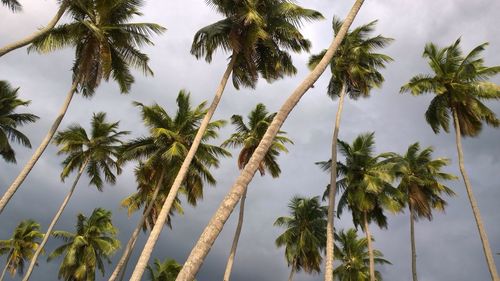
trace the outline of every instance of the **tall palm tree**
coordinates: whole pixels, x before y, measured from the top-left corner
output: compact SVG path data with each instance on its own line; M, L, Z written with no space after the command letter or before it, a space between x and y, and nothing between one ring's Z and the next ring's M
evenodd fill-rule
M422 74L414 76L411 80L400 89L402 93L410 93L414 95L421 95L427 93L437 94L432 100L425 114L426 120L436 134L442 129L449 133L450 121L453 121L460 169L479 233L490 274L493 281L500 281L487 235L477 202L473 193L469 178L465 169L463 151L461 141L461 137L475 137L482 131L483 123L495 127L500 126L500 121L494 112L485 105L484 101L500 98L500 86L487 80L500 72L500 66L488 67L484 65L484 61L481 55L488 43L482 44L472 49L467 55L463 55L460 45L460 38L451 45L441 49L432 43L425 45L423 57L427 58L433 74Z
M176 280L181 281L193 280L214 243L221 231L223 226L241 198L244 191L255 174L268 149L271 147L272 141L279 131L288 116L300 100L300 99L313 85L325 70L342 41L349 28L365 0L356 0L348 14L343 25L320 62L305 78L297 87L284 103L271 123L269 127L248 163L237 178L234 183L205 228L190 254Z
M153 266L147 265L148 275L148 281L174 281L183 266L179 264L173 259L166 259L162 263L159 259L155 259Z
M200 126L199 130L175 180L159 216L160 223L156 224L149 237L132 276L132 280L139 281L145 269L173 202L186 174L207 127L219 103L228 80L232 72L233 84L237 89L241 86L254 88L260 75L269 82L295 74L296 70L292 62L290 51L297 52L308 51L311 43L303 37L299 30L300 25L305 21L319 20L324 17L318 12L300 7L291 1L281 0L245 1L222 0L210 0L206 2L223 15L224 19L200 29L195 35L191 51L197 58L204 57L207 62L211 61L214 53L218 49L230 52L230 61L223 75L214 97Z
M1 0L1 3L12 11L14 12L18 12L22 10L22 5L16 0Z
M356 28L348 33L339 48L337 55L330 62L330 68L332 75L328 84L327 95L333 99L339 98L338 107L335 120L331 148L331 159L332 163L330 171L330 187L328 196L329 204L329 211L328 218L326 256L324 281L333 281L334 243L334 216L337 169L337 141L339 133L341 116L346 95L355 100L361 97L365 98L369 97L370 91L373 87L378 87L383 83L384 78L379 70L385 67L386 63L393 61L391 57L375 52L379 49L387 46L394 39L383 37L382 35L372 36L377 21L373 21L369 23ZM315 67L324 55L326 51L325 49L319 54L311 56L309 63L309 67ZM334 16L333 21L333 28L335 35L339 32L343 22Z
M342 230L336 235L336 243L335 258L340 263L333 272L334 277L339 281L368 281L370 276L369 269L369 260L368 243L366 238L359 238L356 230L351 228L346 231ZM377 250L373 250L374 259L374 263L382 265L391 263L383 258L383 254ZM376 280L383 280L380 271L375 271Z
M148 56L140 52L139 47L145 44L152 44L149 37L154 33L162 33L165 29L157 24L143 23L129 23L133 16L141 15L139 9L143 2L139 0L119 0L113 1L89 0L87 1L73 1L68 10L72 17L72 22L58 26L46 34L35 40L29 49L44 53L68 46L75 46L75 59L73 67L73 79L71 88L58 115L47 134L28 162L0 200L0 213L27 176L51 140L64 116L75 92L80 92L84 97L91 98L102 79L107 81L111 78L118 83L121 93L128 93L134 80L129 67L138 68L146 74L152 74L152 70L148 67Z
M169 193L172 182L179 170L189 148L192 144L197 133L200 123L207 111L205 101L192 109L190 94L183 90L178 93L177 101L178 109L175 116L171 116L159 105L146 106L139 103L135 103L141 110L144 123L149 129L150 135L146 137L141 137L124 144L121 157L122 161L142 160L147 168L154 171L154 179L150 181L156 183L152 193L147 191L142 195L146 195L146 200L142 202L148 205L145 210L130 239L121 258L110 279L115 281L126 265L141 229L146 221L152 228L156 223L146 219L151 218L157 219L165 198ZM226 150L218 146L208 144L208 142L218 137L218 131L226 122L222 120L217 120L210 123L205 133L201 144L188 171L189 177L184 180L182 187L183 193L185 193L190 204L196 205L197 200L203 198L203 187L205 182L211 185L215 185L216 181L208 169L219 166L219 157L225 157L230 155ZM168 221L158 221L163 224ZM147 194L151 194L149 200ZM151 210L155 213L150 215Z
M275 242L277 247L285 246L285 257L289 266L291 267L291 272L288 280L291 281L295 273L303 270L308 273L316 272L319 273L322 260L322 253L326 244L327 207L321 206L319 197L306 198L295 196L291 200L288 206L290 211L291 216L285 217L279 217L273 225L286 228L285 232L278 237Z
M233 115L231 118L231 123L236 126L236 132L231 135L229 139L222 144L223 147L241 147L237 162L239 170L243 169L249 160L276 114L268 112L264 104L259 103L250 113L248 116L249 121L246 125L241 115ZM280 176L281 171L277 159L281 152L288 152L285 144L294 142L284 136L285 132L280 131L274 140L272 145L259 167L259 171L262 177L268 171L274 179ZM223 280L229 281L240 235L243 223L246 194L246 189L240 201L240 206L238 222L226 267Z
M18 98L18 92L19 88L13 89L7 81L0 80L0 155L5 161L9 162L16 163L15 151L14 150L9 142L15 142L31 149L31 144L27 136L18 130L18 127L35 122L39 117L35 115L27 113L15 113L19 106L28 106L30 102Z
M7 240L0 240L0 255L7 254L7 259L6 264L0 276L0 281L4 279L6 273L8 270L13 277L16 272L23 273L25 262L31 258L35 250L39 249L39 244L38 240L44 235L39 232L40 224L32 220L24 220L16 227L11 238Z
M113 226L111 218L111 212L101 208L95 208L89 218L80 213L77 217L76 231L75 233L59 230L52 233L53 236L64 241L64 244L55 249L48 257L48 262L64 254L64 256L59 269L58 278L68 281L95 281L96 268L104 275L105 272L104 261L111 263L110 257L120 246L120 242L116 237L117 229Z
M89 134L83 127L76 125L72 125L67 129L60 132L55 136L54 142L61 147L58 154L65 154L69 156L63 161L63 170L60 177L63 181L74 171L78 171L74 181L71 187L58 210L53 218L39 247L31 260L30 266L23 279L25 281L29 280L39 255L47 242L54 227L72 196L82 174L86 172L90 180L90 185L94 185L101 192L105 181L113 185L116 181L115 173L120 175L121 169L117 162L118 151L122 142L120 138L129 133L125 131L118 131L119 122L110 123L106 121L106 114L101 112L93 115L91 123L91 129Z

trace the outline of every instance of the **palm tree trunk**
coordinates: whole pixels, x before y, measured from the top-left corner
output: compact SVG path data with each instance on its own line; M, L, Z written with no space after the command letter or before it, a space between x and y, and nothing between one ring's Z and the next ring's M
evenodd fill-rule
M77 83L73 82L70 90L67 94L66 98L59 112L50 129L45 137L30 159L7 190L4 194L0 200L0 215L7 204L17 190L23 182L34 166L50 142L52 138L56 132L60 124L66 113L75 92L77 88Z
M27 45L31 43L39 37L44 35L55 27L55 26L65 12L69 4L69 1L64 1L60 6L56 14L49 22L46 26L42 28L28 36L20 40L0 48L0 57L1 57L9 52Z
M329 203L328 207L327 228L326 256L325 265L325 270L324 281L333 281L334 245L334 219L335 201L336 189L337 167L337 144L339 132L341 116L343 108L344 100L347 88L344 82L342 85L334 127L331 150L331 163L330 186L328 195Z
M412 204L410 201L409 205L410 213L410 231L411 241L412 261L412 275L413 281L418 281L417 274L417 270L416 257L417 259L416 250L415 236L414 229L414 220L415 216L414 213L414 209Z
M132 252L135 246L135 244L140 233L141 228L142 228L147 217L153 208L155 202L159 193L163 180L165 173L165 168L161 174L159 179L157 183L152 197L146 209L136 227L133 232L119 261L108 281L116 281L121 271L122 272L120 280L122 280L124 276L126 268Z
M51 222L46 232L43 237L42 241L35 252L30 262L30 265L23 278L23 281L29 280L31 275L34 268L37 263L37 260L49 238L52 231L55 225L59 219L73 194L78 182L86 167L89 162L88 158L83 164L80 169L69 191Z
M9 263L11 262L12 256L12 251L11 249L9 256L9 257L3 270L1 275L0 276L0 281L4 281L3 280L8 269Z
M463 152L462 148L461 137L461 132L457 114L456 109L453 108L454 127L455 127L457 149L459 161L459 166L465 185L467 193L472 209L475 220L479 233L484 253L487 263L490 274L493 281L500 281L496 267L487 235L477 202L473 193L471 184L467 173L465 169Z
M226 267L224 275L223 281L229 281L236 252L239 239L243 223L244 215L244 211L245 201L247 192L247 188L245 190L240 201L240 208L239 213L238 222L232 245Z
M192 281L195 277L204 260L221 231L225 223L246 189L271 145L273 140L287 117L310 87L314 84L324 71L341 43L348 29L352 23L364 0L356 0L343 25L322 59L318 64L287 99L280 109L270 125L254 153L245 167L240 174L201 235L176 279L176 281ZM139 281L139 279L131 279L134 281Z
M375 281L375 275L374 262L374 258L372 242L371 233L369 229L368 219L367 214L366 212L363 213L364 217L364 228L366 236L368 246L369 256L369 267L370 281Z
M289 276L288 281L292 281L295 273L295 266L292 266L292 268Z
M223 75L215 95L209 108L201 123L193 142L182 164L164 203L153 228L150 233L150 234L141 254L131 277L130 281L140 281L149 260L154 247L158 239L168 215L177 196L178 191L187 174L190 165L201 142L203 136L220 101L228 80L233 69L233 66L236 60L236 54L233 53L230 61Z

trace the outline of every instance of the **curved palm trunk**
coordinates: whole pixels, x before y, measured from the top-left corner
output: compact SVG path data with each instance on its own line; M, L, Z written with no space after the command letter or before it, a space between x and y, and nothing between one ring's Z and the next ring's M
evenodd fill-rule
M409 205L410 213L410 230L411 242L412 262L412 275L413 281L418 281L417 274L417 270L416 257L417 259L416 251L416 247L414 229L414 220L415 216L414 213L414 209L412 204L410 201Z
M292 281L295 273L295 268L293 265L289 276L288 281Z
M465 185L467 193L472 209L475 220L479 233L484 253L487 263L490 274L493 281L500 281L496 267L487 235L477 202L473 193L471 184L467 173L465 169L463 152L462 148L461 137L461 133L457 113L455 109L452 109L453 111L454 124L456 136L456 142L459 161L459 166Z
M61 108L57 116L47 134L28 162L26 164L13 182L4 194L0 200L0 215L7 204L28 175L44 151L47 147L58 128L60 124L66 113L77 87L77 83L75 81L71 87Z
M4 268L1 275L0 276L0 281L4 281L3 280L5 276L12 258L12 250L11 252Z
M335 201L336 189L337 167L337 146L340 123L346 91L346 86L344 82L341 90L337 113L336 114L334 129L332 140L331 153L331 163L330 186L328 195L329 203L328 207L327 228L326 256L325 265L325 270L324 281L333 281L334 259L334 219Z
M240 201L240 208L238 222L237 226L229 256L226 267L223 280L225 281L229 281L236 252L239 239L240 236L243 223L244 215L244 209L247 191L248 190L245 190Z
M220 233L225 223L246 189L271 145L274 138L287 117L309 88L314 84L324 71L338 48L357 13L365 0L356 0L338 34L333 41L322 59L316 67L309 74L288 98L282 106L268 128L264 136L247 164L240 174L201 235L177 277L176 281L189 281L193 280L213 244ZM134 281L139 281L139 279L131 279Z
M49 22L46 26L42 28L28 36L20 40L0 48L0 57L14 50L25 46L31 43L39 37L44 35L48 32L53 29L62 16L66 10L69 4L69 0L63 2L60 6L56 14Z
M366 236L368 246L369 256L369 267L370 281L375 281L375 275L374 262L374 258L372 242L371 233L369 229L367 214L368 213L364 212L364 228Z
M151 211L157 198L165 174L165 170L163 170L157 183L152 197L144 213L133 232L119 261L108 281L114 281L118 280L118 276L122 273L120 279L123 280L126 268L132 252L134 248L141 229L145 222L147 217Z
M182 164L159 214L154 226L150 233L147 241L137 263L130 280L136 281L140 280L144 272L154 247L158 239L168 215L177 196L178 191L187 174L190 165L195 155L207 127L210 122L212 117L216 110L221 98L228 80L232 71L236 58L234 53L224 73L211 104L201 123L193 142Z
M51 222L46 232L43 237L42 241L35 252L30 262L30 265L23 278L23 281L29 280L34 268L37 263L37 260L49 238L52 231L54 227L68 203L73 194L78 182L86 167L89 162L87 159L80 169L69 191Z

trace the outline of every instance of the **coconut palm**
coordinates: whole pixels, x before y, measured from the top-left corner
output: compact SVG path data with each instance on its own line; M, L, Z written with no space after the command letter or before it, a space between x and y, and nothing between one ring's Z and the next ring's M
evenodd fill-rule
M38 116L27 113L15 113L19 106L28 106L30 102L18 98L18 92L19 88L13 89L8 82L0 80L0 155L5 161L9 162L16 163L15 151L11 146L10 142L15 142L31 149L31 144L27 136L18 130L18 127L35 122L38 118Z
M161 33L165 29L157 24L143 23L129 23L133 16L140 15L139 9L143 2L135 0L120 0L114 1L91 0L87 1L73 1L68 10L72 17L72 22L58 26L34 41L28 50L46 53L67 46L75 46L75 58L73 68L73 79L71 88L59 113L46 136L31 158L0 200L0 213L22 183L51 140L67 110L74 93L79 92L85 97L89 98L93 96L96 89L102 80L114 79L118 84L121 93L128 93L134 80L130 68L137 68L146 74L152 74L148 61L148 56L140 52L139 47L145 44L152 44L149 37L154 33Z
M259 103L250 113L248 116L249 121L246 125L241 115L233 115L231 118L231 123L236 126L236 132L231 135L229 139L222 144L223 147L231 147L236 148L241 147L237 162L238 167L241 171L248 162L251 156L255 150L273 119L276 113L269 114L264 104ZM280 131L274 140L264 159L261 163L258 169L262 177L268 171L274 179L280 176L281 171L277 159L281 152L288 152L285 144L294 142L284 136L285 132ZM230 278L232 268L243 223L246 194L246 189L240 201L240 206L238 222L232 245L226 267L223 280L228 281Z
M8 8L14 12L18 12L22 10L22 5L16 0L1 0L1 3Z
M162 263L159 259L155 259L153 266L147 265L148 275L147 280L152 281L174 281L182 267L183 266L179 264L173 259L166 259Z
M48 257L48 262L60 256L64 256L59 269L58 278L68 281L94 281L97 268L104 276L105 270L104 261L111 262L110 258L113 254L120 246L120 242L116 237L117 229L113 226L111 218L111 212L101 208L95 208L89 218L82 214L77 215L76 233L59 230L52 233L53 236L64 241L64 244L55 249Z
M320 62L305 78L297 87L280 108L276 115L248 163L239 175L207 225L193 248L177 278L178 281L182 281L193 280L221 231L221 227L225 224L236 205L241 198L244 191L255 174L267 151L270 147L274 138L280 130L287 117L298 103L300 99L313 85L325 70L342 41L349 28L365 0L356 0L348 14L343 25Z
M337 169L336 165L337 159L337 141L339 133L341 116L346 95L355 100L361 97L365 98L369 97L371 88L378 87L383 83L384 78L379 71L387 65L385 64L393 60L389 56L375 52L386 46L393 40L380 35L372 36L377 21L373 21L369 23L356 28L348 33L339 48L337 55L330 62L331 77L328 85L327 92L328 96L335 100L339 96L338 107L334 126L331 149L331 160L333 164L330 170L330 184L333 188L329 190L328 198L329 202L329 214L328 219L326 256L325 269L325 281L333 281L334 243L334 217ZM324 55L326 51L326 49L319 54L311 56L309 63L310 68L316 66ZM333 28L335 35L339 32L343 22L339 18L333 17Z
M33 220L24 220L16 227L11 238L7 240L0 240L0 255L7 254L7 259L6 264L0 276L0 281L4 279L6 272L9 271L12 277L17 272L22 275L24 268L25 262L31 258L35 250L39 249L39 244L38 240L44 235L39 230L41 225Z
M500 72L500 66L488 67L484 65L484 61L481 55L488 43L482 44L472 49L468 54L464 55L460 47L460 38L451 45L443 48L430 43L425 46L423 56L428 59L429 65L434 73L417 75L401 88L401 93L410 93L414 95L420 95L428 93L437 94L432 100L425 114L426 120L436 134L442 129L449 133L450 121L453 121L460 169L482 243L484 253L492 280L496 281L500 280L496 267L487 235L477 202L473 193L468 175L465 169L463 151L461 141L462 137L475 137L482 131L483 122L490 126L496 127L500 126L500 121L494 112L485 105L484 101L500 98L500 86L487 80Z
M61 180L64 181L73 171L78 171L70 189L52 220L43 239L39 248L35 253L31 261L30 266L23 279L25 281L29 280L40 253L46 244L55 225L59 219L72 196L82 174L85 172L90 179L90 185L94 186L102 192L104 181L114 185L116 181L116 174L121 174L121 169L117 162L118 151L122 142L120 138L129 133L125 131L118 131L119 122L110 123L106 121L106 114L101 112L93 115L91 123L91 129L89 134L84 128L79 125L72 125L67 129L60 132L55 136L54 141L60 148L58 154L64 154L68 156L63 162L63 170L61 174Z
M369 260L368 243L366 238L359 238L356 230L351 228L346 231L342 230L335 236L336 242L335 258L340 263L333 272L334 277L339 281L368 281L370 276L369 269ZM391 263L383 258L383 254L377 250L373 250L374 259L374 263L382 265ZM375 271L376 280L383 280L380 271Z
M327 207L321 205L318 197L307 198L296 196L290 200L288 207L292 216L284 217L279 217L273 225L286 228L285 232L278 237L275 242L277 247L285 246L285 258L290 268L291 266L291 272L288 280L291 281L295 273L303 270L308 273L321 272L322 253L326 243Z

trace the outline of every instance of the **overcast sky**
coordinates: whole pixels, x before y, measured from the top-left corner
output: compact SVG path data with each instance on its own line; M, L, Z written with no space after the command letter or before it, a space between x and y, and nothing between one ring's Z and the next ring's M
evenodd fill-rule
M435 135L426 123L423 115L432 96L414 97L398 94L400 86L415 74L430 72L426 62L421 56L424 44L431 41L441 46L448 45L461 36L464 51L488 40L490 45L484 54L487 65L500 65L500 0L420 0L367 0L355 21L354 27L379 18L377 32L396 40L384 51L395 59L384 72L386 81L382 88L373 90L370 99L346 102L339 138L350 141L361 133L375 131L377 152L392 151L402 153L412 143L418 141L424 146L435 146L435 157L450 157L453 163L446 171L459 175L453 134ZM288 154L279 158L283 173L279 179L256 176L249 188L245 221L232 275L233 280L246 281L259 280L266 281L285 280L289 272L284 257L284 249L275 248L274 240L284 230L273 227L275 218L288 214L287 205L292 195L314 196L321 195L330 177L313 164L328 159L336 102L331 101L325 94L329 74L327 70L294 110L283 127L295 143ZM205 5L204 0L148 0L143 10L144 15L136 21L158 23L169 29L166 33L153 39L156 45L143 49L150 57L155 77L145 77L135 72L136 81L129 96L120 95L116 83L103 83L92 101L76 96L60 128L76 122L87 128L92 112L107 111L110 120L121 120L120 129L133 131L133 137L145 134L138 110L132 106L132 101L157 102L173 113L177 94L181 88L191 91L194 105L211 98L227 63L228 54L218 53L211 65L188 54L192 38L198 29L219 19L220 15ZM489 280L489 275L463 182L456 181L449 184L459 196L450 200L445 214L436 214L433 222L419 221L416 225L419 279L425 281ZM42 118L36 123L22 128L36 147L48 129L70 85L73 50L67 49L46 55L30 54L21 49L0 58L0 78L19 88L21 98L33 100L29 110ZM40 222L44 230L66 194L73 175L63 184L59 179L62 157L56 156L56 147L51 145L0 217L0 239L7 239L20 220L31 218ZM500 151L498 147L500 130L486 128L478 138L464 140L465 159L493 251L500 252L500 214L497 201L500 197ZM173 258L183 263L199 235L238 174L235 158L223 160L220 168L213 171L218 181L216 188L206 188L204 200L195 208L185 205L185 214L174 217L172 230L165 228L153 253L152 258ZM139 217L129 217L118 203L136 189L132 164L127 166L115 186L106 186L102 193L89 186L87 177L82 179L56 229L73 231L77 213L90 214L95 207L102 207L112 210L114 224L120 228L119 237L124 245ZM295 77L269 84L261 80L256 90L235 90L229 83L215 118L229 119L232 114L246 115L260 101L275 112L307 73L306 63L310 54L293 55L298 72ZM389 218L389 230L380 230L373 225L374 244L393 265L377 268L388 281L411 280L408 212ZM47 23L57 9L56 0L21 0L25 11L15 14L0 5L0 47L19 38ZM303 34L311 40L313 54L327 47L332 38L331 19L333 15L344 17L353 1L310 0L297 2L306 7L316 9L325 15L325 20L303 26ZM237 216L233 214L210 253L196 279L202 281L221 280L234 232ZM18 165L8 164L0 160L0 193L4 192L33 151L17 147ZM47 281L56 279L60 259L47 264L43 257L31 280ZM351 217L349 213L336 222L337 228L351 228ZM129 267L129 274L147 237L143 233ZM300 274L295 277L297 281L322 280L321 275ZM220 142L234 130L229 125L222 130ZM47 247L50 252L61 242L51 239ZM114 266L107 267L105 278L97 274L97 280L106 280ZM500 114L500 103L491 103L491 109ZM120 257L121 251L115 255L114 263ZM500 268L500 256L494 257Z

